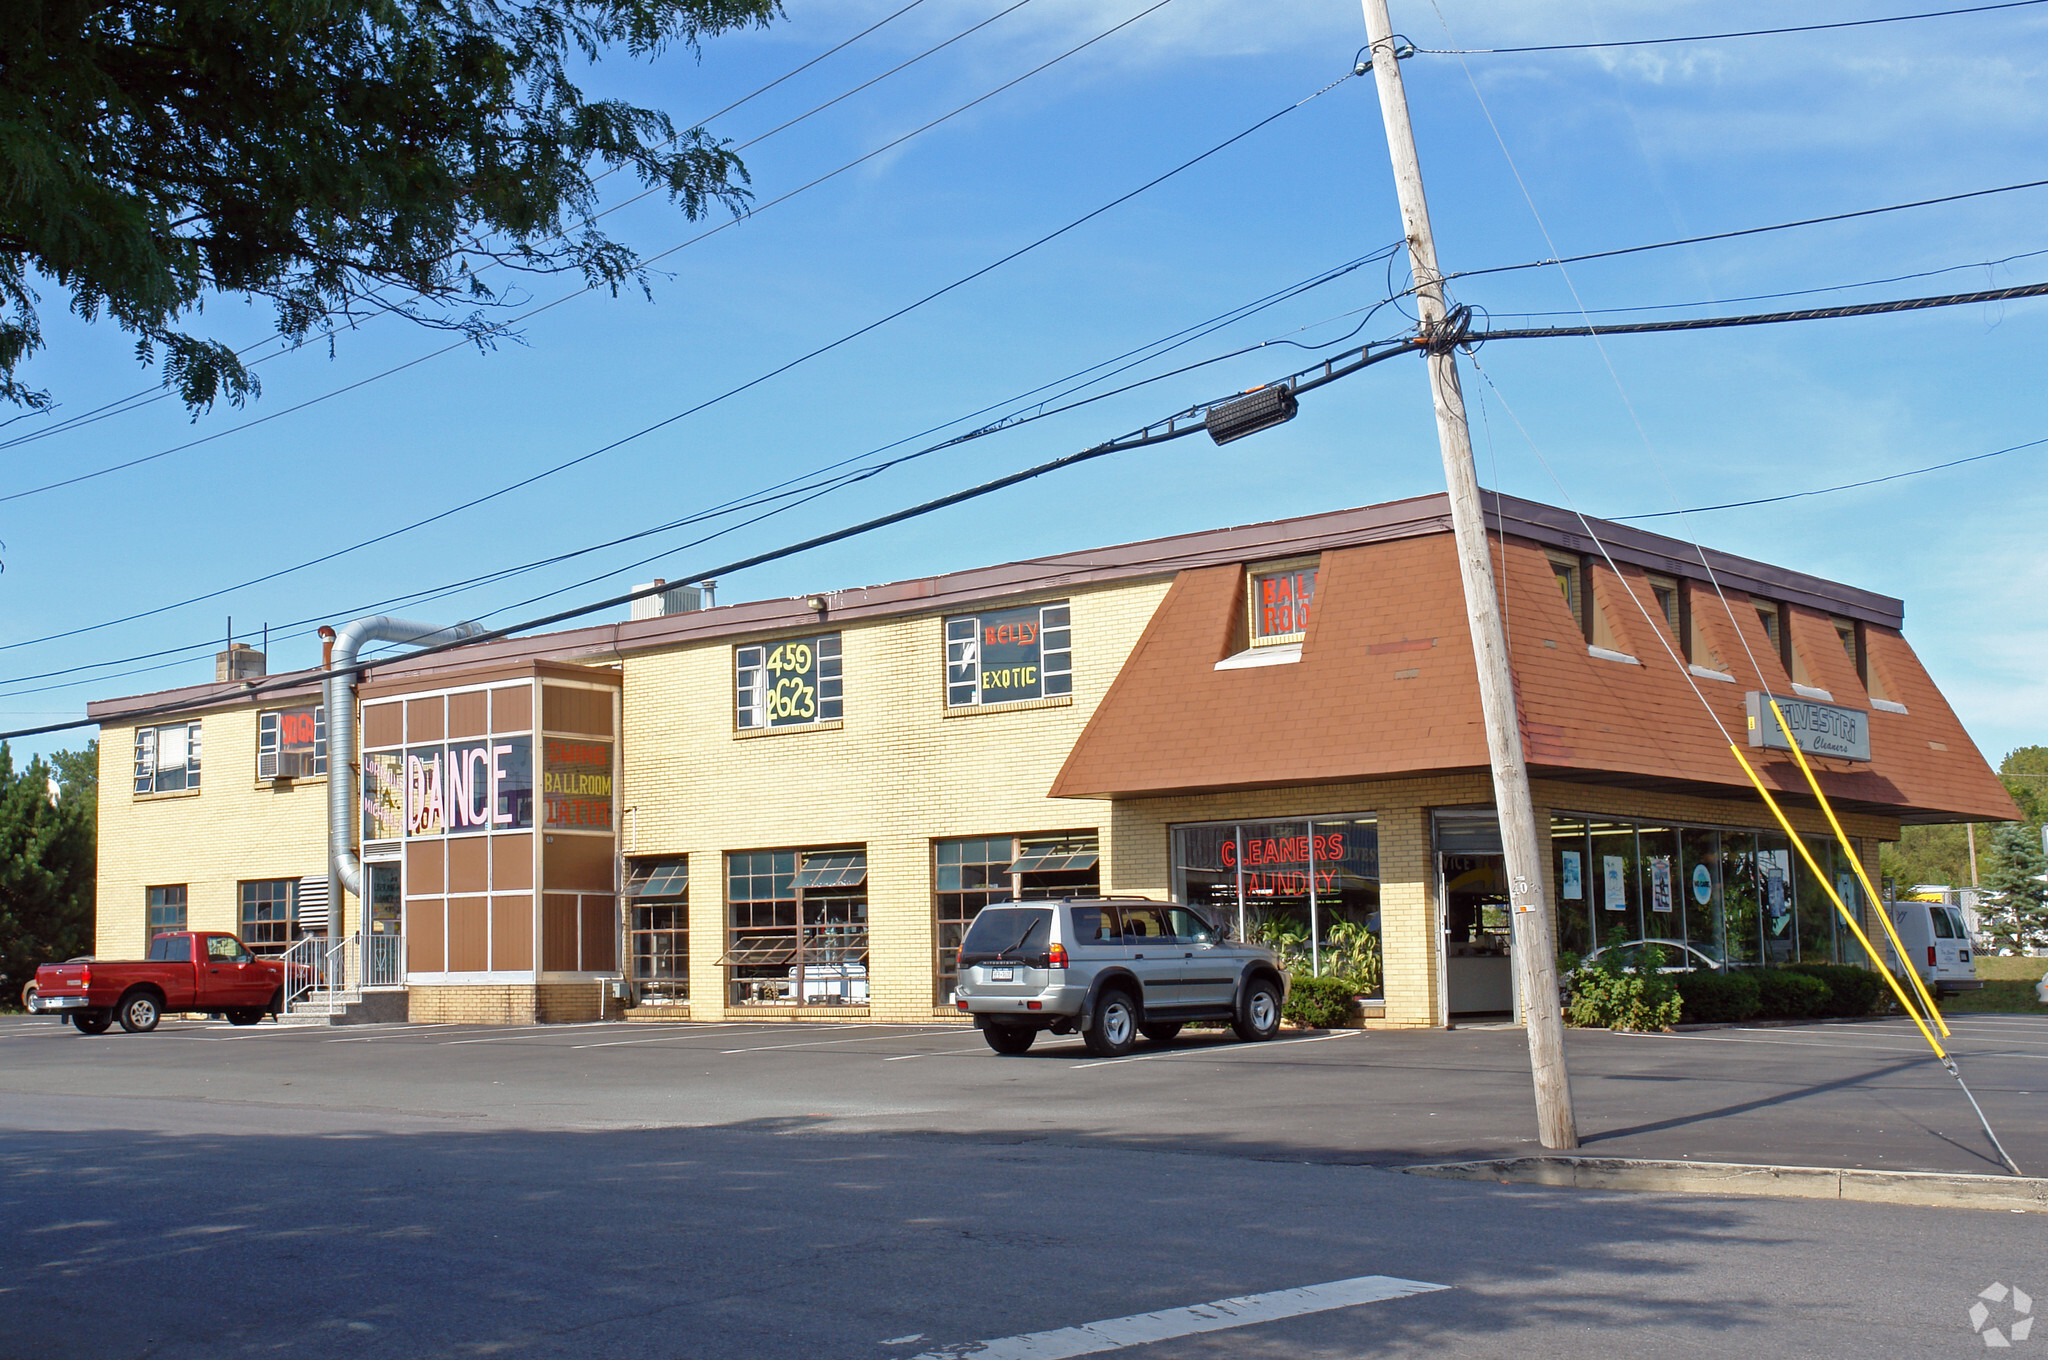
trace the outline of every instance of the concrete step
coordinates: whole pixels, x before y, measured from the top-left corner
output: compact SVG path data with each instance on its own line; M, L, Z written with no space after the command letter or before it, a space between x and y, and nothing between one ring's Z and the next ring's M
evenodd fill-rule
M324 999L316 1002L301 1000L277 1019L279 1024L305 1026L335 1026L376 1023L397 1023L407 1020L407 994L403 989L362 993L336 993L332 1006Z

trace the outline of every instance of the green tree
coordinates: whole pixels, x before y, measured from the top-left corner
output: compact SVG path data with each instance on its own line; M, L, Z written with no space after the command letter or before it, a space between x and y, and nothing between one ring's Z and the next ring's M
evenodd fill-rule
M178 329L212 295L259 297L274 303L280 333L295 341L386 311L488 341L501 330L490 314L504 290L481 277L487 265L534 273L577 272L593 285L647 284L635 255L594 226L600 175L626 168L696 218L717 203L739 211L746 199L744 166L723 142L626 101L585 99L571 72L618 47L645 58L679 44L700 57L703 38L771 21L780 0L14 0L0 7L0 398L40 408L51 398L19 381L19 367L41 345L37 277L67 289L71 311L90 321L104 313L137 337L138 359L155 362L195 414L221 395L238 404L260 389L229 346Z
M83 953L90 947L95 877L95 857L88 798L49 797L52 768L39 758L17 773L9 746L0 742L0 1004L13 1005L38 964Z
M2048 886L2041 877L2048 874L2048 854L2044 854L2039 829L2022 823L2005 823L1993 834L1993 864L1983 886L2003 896L1985 915L2000 948L2020 948L2048 944Z

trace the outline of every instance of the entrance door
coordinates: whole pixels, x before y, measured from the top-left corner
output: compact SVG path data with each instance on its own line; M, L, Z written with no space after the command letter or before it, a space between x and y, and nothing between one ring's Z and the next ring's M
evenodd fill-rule
M404 961L401 956L403 936L402 864L399 860L369 862L365 867L368 880L369 917L364 940L363 985L369 987L398 986L403 980Z
M1444 965L1444 1007L1447 1017L1516 1014L1516 1005L1512 950L1512 921L1504 860L1496 815L1491 809L1480 811L1445 811L1434 814Z

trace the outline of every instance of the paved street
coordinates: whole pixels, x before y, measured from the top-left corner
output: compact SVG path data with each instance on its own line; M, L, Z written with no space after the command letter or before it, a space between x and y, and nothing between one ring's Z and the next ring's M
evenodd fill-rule
M1427 1180L1390 1173L1392 1164L1531 1150L1525 1053L1519 1032L1346 1033L1247 1046L1203 1037L1105 1064L1068 1042L1002 1060L958 1028L759 1026L246 1030L171 1022L154 1035L86 1038L40 1020L0 1021L0 1147L7 1240L0 1360L48 1356L920 1356L992 1341L986 1355L1114 1353L1129 1360L1220 1356L1854 1354L1913 1356L1982 1351L1965 1314L1994 1280L2048 1297L2036 1216L1823 1202L1576 1192ZM1590 1153L1990 1171L1962 1096L1895 1024L1719 1030L1681 1036L1570 1035L1575 1084ZM1979 1098L2026 1169L2048 1166L2048 1024L1973 1016L1958 1022L1958 1047ZM1278 1292L1249 1325L1206 1331L1195 1304ZM1148 1322L1019 1343L1002 1339L1156 1312ZM1312 1289L1382 1275L1411 1285Z

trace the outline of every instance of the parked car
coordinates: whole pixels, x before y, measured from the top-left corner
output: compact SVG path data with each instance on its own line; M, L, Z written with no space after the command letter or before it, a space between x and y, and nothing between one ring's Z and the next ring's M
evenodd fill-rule
M1886 903L1892 922L1906 953L1906 959L1935 996L1982 988L1983 984L1976 974L1969 933L1961 909L1952 905L1913 900ZM1897 952L1886 947L1896 967Z
M69 962L38 967L33 1011L66 1015L82 1034L103 1034L117 1019L128 1032L153 1031L165 1011L219 1012L235 1025L251 1025L282 1008L287 964L255 957L237 936L223 932L174 932L157 936L151 943L149 960Z
M1724 971L1728 966L1724 957L1715 947L1666 938L1652 938L1597 948L1583 957L1578 969L1584 969L1598 963L1614 962L1624 969L1632 970L1640 967L1645 951L1652 946L1660 948L1665 958L1657 971L1665 974L1698 971ZM1568 1006L1577 970L1559 976L1560 1000Z
M1041 1032L1081 1035L1090 1053L1111 1058L1130 1052L1140 1035L1156 1043L1169 1042L1190 1020L1228 1021L1242 1041L1264 1041L1278 1033L1288 983L1271 949L1238 940L1187 906L1141 898L1093 897L993 904L978 913L960 945L956 1006L971 1016L992 1049L1001 1054L1023 1054Z

